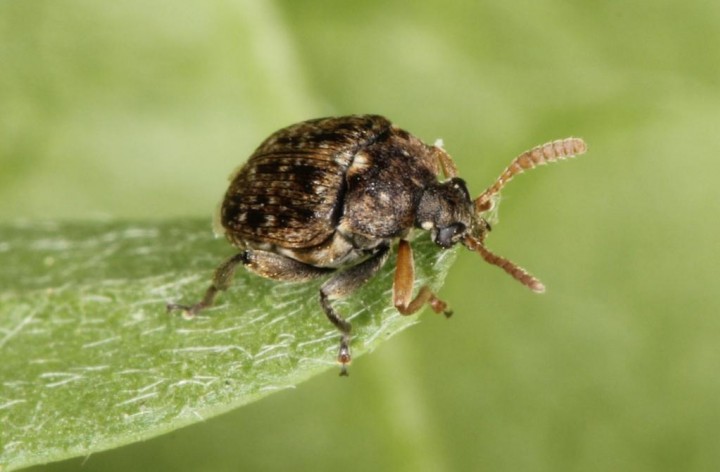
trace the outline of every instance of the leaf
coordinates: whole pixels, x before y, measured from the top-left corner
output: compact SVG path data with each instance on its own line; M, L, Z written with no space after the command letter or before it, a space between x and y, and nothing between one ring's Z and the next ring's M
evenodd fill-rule
M299 383L334 366L339 335L320 310L317 293L322 280L305 284L277 283L239 269L231 290L221 295L217 306L190 320L165 312L167 301L195 302L206 289L215 266L233 251L224 241L214 240L204 220L155 223L128 221L57 223L26 222L0 226L0 424L0 471L82 455L146 439L219 414ZM353 351L355 359L418 320L416 316L401 317L390 302L394 255L379 274L349 298L337 301L335 307L353 322ZM437 289L456 253L438 250L426 236L414 242L418 286L427 282Z

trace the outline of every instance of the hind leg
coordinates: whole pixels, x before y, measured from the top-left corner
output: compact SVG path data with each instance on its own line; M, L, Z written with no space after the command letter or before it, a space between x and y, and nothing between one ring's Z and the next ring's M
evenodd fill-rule
M314 267L275 253L257 250L245 250L225 260L215 271L211 284L200 301L192 305L185 305L172 303L167 305L168 311L175 310L181 310L189 316L193 316L214 304L215 299L219 292L224 291L229 287L238 265L241 264L247 269L254 273L263 277L275 280L299 282L311 280L333 271L333 269L326 269Z

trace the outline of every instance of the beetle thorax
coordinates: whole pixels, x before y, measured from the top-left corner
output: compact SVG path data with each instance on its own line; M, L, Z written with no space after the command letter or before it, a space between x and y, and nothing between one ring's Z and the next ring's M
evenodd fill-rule
M458 177L442 182L438 182L427 187L420 198L416 214L416 226L431 231L433 241L440 246L447 248L452 246L461 240L474 226L474 207L464 181Z

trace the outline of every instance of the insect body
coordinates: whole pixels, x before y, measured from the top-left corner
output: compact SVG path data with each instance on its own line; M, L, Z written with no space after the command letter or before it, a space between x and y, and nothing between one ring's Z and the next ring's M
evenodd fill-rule
M442 249L461 243L536 292L544 292L544 287L537 279L515 264L490 252L483 243L490 227L483 215L493 207L496 195L513 176L538 165L583 153L586 148L582 139L570 138L540 146L518 156L494 184L478 197L472 199L451 158L441 147L428 145L378 115L356 115L310 120L279 130L263 142L246 163L236 171L219 210L218 222L227 239L241 251L217 267L212 283L201 301L191 306L170 304L167 309L181 309L192 315L212 305L218 292L227 289L237 266L241 264L256 274L276 280L299 282L329 275L320 289L319 299L323 312L341 333L338 361L341 365L341 375L346 375L351 356L349 347L351 326L333 307L332 300L348 295L368 281L385 263L395 241L399 239L397 263L393 287L393 301L399 312L408 316L428 303L435 312L450 315L446 305L425 285L412 297L414 277L412 250L407 238L413 229L430 230L432 239Z

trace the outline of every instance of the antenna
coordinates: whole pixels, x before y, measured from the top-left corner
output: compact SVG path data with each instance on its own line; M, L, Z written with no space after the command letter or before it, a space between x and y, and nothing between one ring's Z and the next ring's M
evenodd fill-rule
M474 202L476 213L480 213L490 210L493 205L493 199L512 178L517 175L541 165L562 160L580 155L586 152L587 146L583 140L579 138L570 137L565 139L553 141L533 148L517 156L498 178L495 183L483 192Z
M481 239L469 235L464 238L463 242L468 249L473 251L477 251L484 260L490 264L499 267L522 284L537 293L542 293L546 290L542 282L524 269L511 261L495 254L488 250Z

